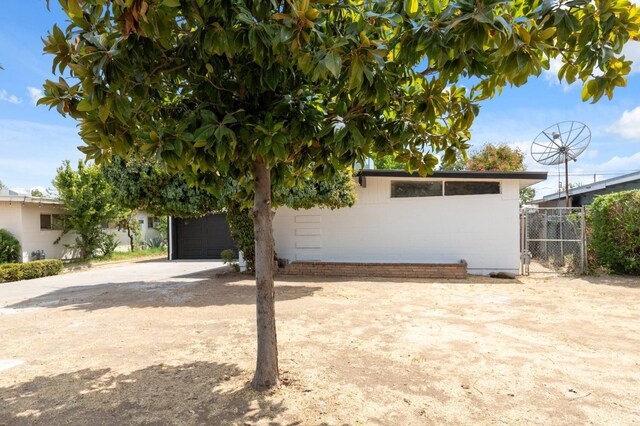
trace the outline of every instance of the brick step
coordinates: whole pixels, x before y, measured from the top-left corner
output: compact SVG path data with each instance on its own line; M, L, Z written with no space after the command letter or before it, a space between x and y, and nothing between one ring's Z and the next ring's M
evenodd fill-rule
M394 278L442 278L463 279L467 277L467 264L463 261L454 264L416 263L365 263L343 262L319 262L294 261L278 271L284 275L338 276L345 277L371 277Z

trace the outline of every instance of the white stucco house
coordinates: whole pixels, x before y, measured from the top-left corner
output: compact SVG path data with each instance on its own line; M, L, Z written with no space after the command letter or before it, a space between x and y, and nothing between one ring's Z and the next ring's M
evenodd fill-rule
M356 179L356 203L352 208L295 210L283 207L276 210L273 222L276 255L290 264L314 263L319 275L335 270L342 264L358 264L360 271L392 264L413 264L405 269L411 271L425 264L460 264L463 259L469 272L475 274L488 274L492 272L518 273L520 264L519 190L547 179L547 172L476 172L468 171L436 172L427 178L397 170L380 170L364 169ZM205 242L198 238L204 234L199 228L208 218L185 222L174 220L170 229L170 258L204 257L208 241L215 240L214 233ZM228 240L228 230L226 235L220 231L221 239ZM321 263L332 263L326 269ZM229 243L220 243L220 248ZM298 269L305 272L310 269Z
M76 254L64 245L74 243L75 235L67 233L58 244L53 243L61 235L60 222L65 214L64 204L60 200L48 198L33 197L26 192L11 190L3 187L0 191L0 229L5 229L15 236L20 243L22 252L22 261L25 262L39 258L39 253L44 253L44 258L72 259ZM150 221L154 221L146 212L139 212L138 217L141 227L141 234L145 241L159 235ZM129 240L125 232L120 232L112 228L107 231L117 234L121 244L118 250L127 250L129 246Z

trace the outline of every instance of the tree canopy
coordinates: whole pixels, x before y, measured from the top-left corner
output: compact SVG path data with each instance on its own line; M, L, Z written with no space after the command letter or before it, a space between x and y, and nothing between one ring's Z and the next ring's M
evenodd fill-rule
M522 171L526 170L524 163L525 154L518 148L513 148L505 144L496 144L488 143L478 150L471 153L467 161L465 168L466 170L483 171L503 171L507 172L514 171Z
M102 164L102 173L111 186L114 196L118 203L130 209L140 209L157 216L198 217L220 210L222 206L217 197L203 189L196 188L188 185L185 179L179 174L171 174L157 161L149 159L132 159L126 160L115 155L109 163Z
M513 148L505 144L499 144L487 143L481 148L472 152L468 157L466 163L460 159L454 163L451 169L458 170L489 171L525 171L526 167L524 163L525 155L519 148ZM531 187L527 187L520 190L520 205L529 204L535 197L536 191Z
M126 160L114 155L111 162L102 164L102 173L111 186L114 198L117 203L132 210L139 209L158 216L168 215L185 218L195 218L216 212L225 212L232 236L243 253L249 270L253 270L254 256L254 234L251 210L235 196L238 190L238 183L230 179L217 197L203 189L190 186L180 174L169 173L160 162L147 159L132 159ZM315 179L309 174L298 179L297 185L274 188L272 196L277 203L296 209L306 209L317 206L333 209L352 206L355 201L355 187L350 171L340 171L330 178L321 180Z
M75 248L80 250L80 259L83 260L94 255L94 251L99 248L105 237L102 227L102 223L118 219L122 213L122 209L114 200L110 185L103 177L98 166L85 166L83 162L79 160L77 170L73 170L69 161L65 161L58 171L53 183L58 193L58 198L64 202L66 214L60 224L62 228L62 236L71 231L77 234ZM61 237L55 241L59 242Z
M316 177L327 176L366 158L392 154L409 169L425 174L436 166L441 151L445 162L453 162L458 152L468 149L469 130L481 103L508 85L523 85L531 75L539 75L555 57L563 62L559 77L569 82L579 79L584 83L583 99L595 101L623 84L632 64L620 54L625 43L638 34L639 12L628 0L515 1L348 1L270 0L60 0L71 22L65 29L55 26L45 40L45 51L53 56L53 70L73 77L45 82L45 97L38 101L81 121L80 134L86 145L79 148L90 158L100 163L114 156L160 158L170 170L181 172L189 182L217 194L222 191L229 177L239 184L236 198L254 203L258 324L258 359L254 387L262 389L278 385L276 340L273 298L273 237L271 229L271 188L290 186L310 168ZM457 85L462 77L472 83L469 89Z

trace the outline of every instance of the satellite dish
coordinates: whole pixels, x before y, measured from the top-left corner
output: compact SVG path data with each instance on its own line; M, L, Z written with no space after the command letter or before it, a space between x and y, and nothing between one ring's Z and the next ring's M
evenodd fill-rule
M569 207L568 185L568 163L571 159L575 161L580 154L582 154L589 144L591 139L591 133L588 127L583 123L575 121L564 121L555 124L542 131L534 140L531 146L531 154L534 160L539 163L545 165L552 165L565 164L565 201L566 207Z

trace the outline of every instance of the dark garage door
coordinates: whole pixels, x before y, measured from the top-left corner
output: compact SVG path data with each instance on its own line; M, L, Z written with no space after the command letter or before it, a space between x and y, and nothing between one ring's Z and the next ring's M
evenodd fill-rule
M226 221L224 214L208 215L198 219L184 219L174 218L173 222L174 248L174 259L219 259L221 251L228 249L232 249L236 252L236 245L230 235L229 227Z

